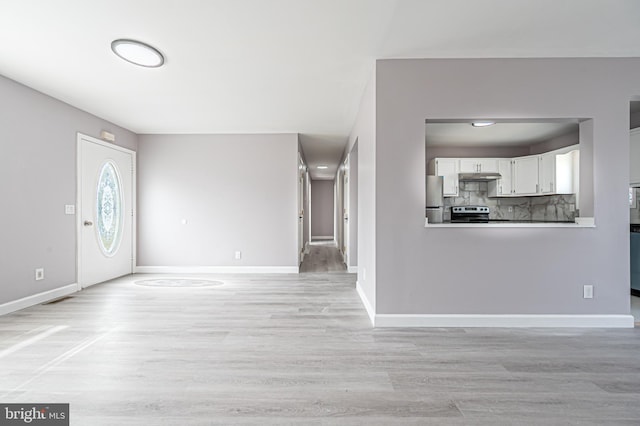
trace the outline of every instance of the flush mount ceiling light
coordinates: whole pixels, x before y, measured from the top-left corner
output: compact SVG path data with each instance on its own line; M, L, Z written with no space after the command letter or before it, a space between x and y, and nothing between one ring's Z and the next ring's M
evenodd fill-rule
M162 66L165 60L163 55L155 48L139 41L128 39L120 39L112 41L111 45L112 51L118 56L126 61L136 65L151 68L156 68Z
M476 121L478 122L473 122L470 124L474 127L485 127L490 126L495 124L495 122L487 121Z
M328 166L324 165L319 165L318 164L317 169L328 169Z

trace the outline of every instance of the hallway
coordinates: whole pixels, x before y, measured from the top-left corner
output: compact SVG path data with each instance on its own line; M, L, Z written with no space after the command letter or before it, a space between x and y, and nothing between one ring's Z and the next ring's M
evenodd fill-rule
M300 273L311 272L346 272L346 266L343 262L342 257L336 245L335 241L331 240L316 240L310 242L310 250L308 254L306 254L299 270Z

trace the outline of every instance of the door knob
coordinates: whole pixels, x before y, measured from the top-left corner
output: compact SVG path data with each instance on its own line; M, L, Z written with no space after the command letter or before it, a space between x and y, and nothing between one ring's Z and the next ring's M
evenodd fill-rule
M88 220L85 220L84 222L84 226L92 226L93 224L94 223Z

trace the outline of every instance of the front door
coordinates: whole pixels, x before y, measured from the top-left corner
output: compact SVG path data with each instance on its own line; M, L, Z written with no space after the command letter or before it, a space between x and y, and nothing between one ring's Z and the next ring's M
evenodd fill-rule
M78 281L81 288L132 273L134 260L133 253L134 198L133 194L135 170L134 152L84 135L78 135L78 159L79 163L78 208Z

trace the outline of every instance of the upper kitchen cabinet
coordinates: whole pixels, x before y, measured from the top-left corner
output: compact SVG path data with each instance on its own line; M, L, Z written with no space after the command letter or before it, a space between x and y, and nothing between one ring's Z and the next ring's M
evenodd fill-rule
M539 191L539 156L531 156L515 158L513 159L512 168L513 172L512 187L512 194L520 196L527 195L538 195Z
M505 159L498 159L498 172L501 176L501 179L493 180L488 182L488 196L493 197L512 196L512 166L513 160L509 158Z
M458 196L459 180L458 181L459 165L459 160L452 158L436 158L429 162L429 166L428 173L432 175L443 176L443 195L446 197L453 197Z
M640 186L640 128L636 128L631 130L630 135L630 185L635 187Z
M465 158L460 160L460 169L459 173L498 173L498 159L484 158Z
M552 153L546 153L539 156L539 192L542 194L553 194L554 192L556 181L555 177L556 167L556 156Z
M552 191L555 194L578 194L579 190L579 175L580 153L578 145L546 154L546 155L553 154L554 162L554 169Z
M577 145L541 154L539 157L539 187L540 193L544 195L555 194L566 194L577 193L577 188L579 180L579 148Z

